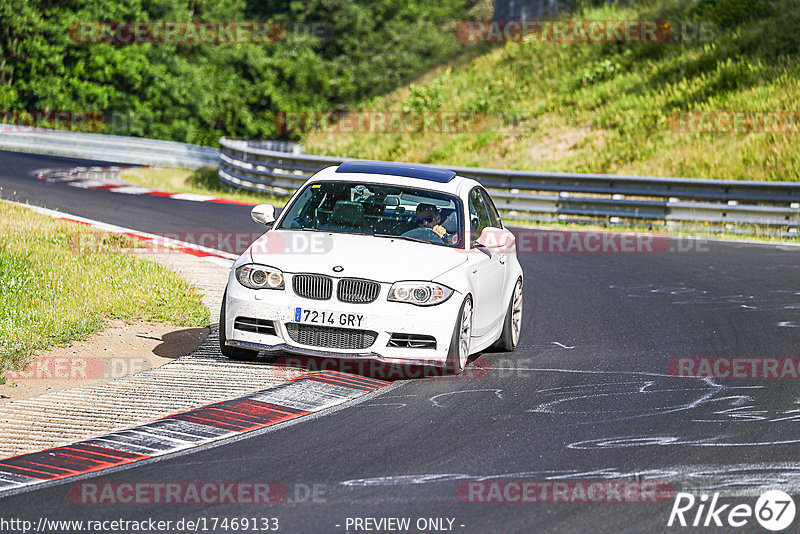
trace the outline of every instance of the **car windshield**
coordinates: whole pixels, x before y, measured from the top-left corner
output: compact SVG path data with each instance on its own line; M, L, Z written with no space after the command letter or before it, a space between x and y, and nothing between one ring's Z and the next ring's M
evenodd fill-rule
M395 237L445 246L458 247L463 243L463 232L461 204L457 197L448 194L408 187L368 183L329 181L309 184L288 208L279 229L311 230L390 237Z

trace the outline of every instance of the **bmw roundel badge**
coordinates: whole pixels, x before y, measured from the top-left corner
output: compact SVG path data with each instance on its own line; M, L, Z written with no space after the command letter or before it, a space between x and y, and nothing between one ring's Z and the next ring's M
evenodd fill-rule
M342 266L336 265L338 266L334 266L332 270L337 273L339 273L343 271L344 270Z

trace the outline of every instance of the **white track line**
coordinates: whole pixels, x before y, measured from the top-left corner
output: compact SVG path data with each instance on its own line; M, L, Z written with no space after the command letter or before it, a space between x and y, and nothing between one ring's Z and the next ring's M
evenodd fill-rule
M72 172L77 171L86 173L110 171L119 171L121 167L79 167L70 169L41 169L34 172L36 178L52 183L57 183L85 189L104 190L115 193L137 195L155 196L195 202L211 202L224 204L245 205L254 206L254 203L235 201L208 195L189 193L172 193L134 185L126 184L113 185L102 181L89 178L73 177Z

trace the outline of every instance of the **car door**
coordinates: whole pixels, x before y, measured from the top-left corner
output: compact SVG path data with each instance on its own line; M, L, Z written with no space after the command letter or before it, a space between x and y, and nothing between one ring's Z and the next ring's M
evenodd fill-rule
M503 286L501 292L504 296L508 291L510 282L509 277L513 270L507 266L507 262L510 261L509 254L515 254L515 237L510 231L504 228L499 213L487 191L482 188L480 188L484 202L489 214L490 223L491 227L501 230L495 237L494 240L497 244L497 250L499 255L498 260L504 267L504 273ZM500 245L504 238L506 243L513 243L510 245ZM507 308L503 307L501 311L505 313Z
M492 219L489 208L479 187L475 187L470 192L468 199L468 206L471 235L469 245L470 266L474 289L473 318L473 330L475 336L485 335L503 319L504 311L504 304L503 291L505 276L505 258L503 254L477 245L476 242L484 228L492 227ZM496 217L496 224L500 224Z

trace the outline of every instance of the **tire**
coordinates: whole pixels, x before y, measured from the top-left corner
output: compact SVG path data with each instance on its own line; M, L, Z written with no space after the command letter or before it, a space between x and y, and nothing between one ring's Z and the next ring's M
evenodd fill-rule
M448 353L445 370L450 373L457 375L461 373L466 365L469 355L469 342L471 334L472 318L472 304L471 297L467 296L462 304L457 317Z
M223 297L220 313L219 328L219 338L220 350L223 355L234 360L245 361L257 359L258 351L250 350L236 347L226 346L226 329L225 306L227 294L226 290Z
M517 281L508 306L501 335L494 346L497 350L507 352L513 352L517 346L521 331L522 321L523 301L522 280L520 277Z

